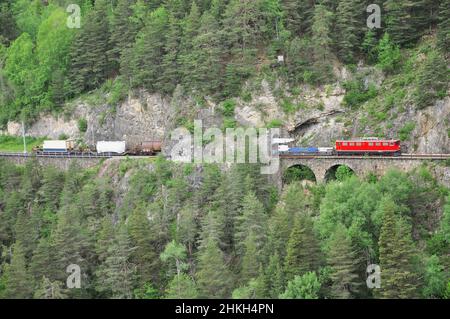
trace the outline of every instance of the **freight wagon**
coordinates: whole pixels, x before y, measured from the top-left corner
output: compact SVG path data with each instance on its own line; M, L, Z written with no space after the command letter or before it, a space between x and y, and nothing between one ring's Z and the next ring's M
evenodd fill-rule
M124 154L126 150L126 145L125 141L98 141L96 145L96 150L98 154Z
M73 140L45 140L41 149L37 150L37 152L46 154L55 153L61 154L62 153L68 154L74 151L75 144Z

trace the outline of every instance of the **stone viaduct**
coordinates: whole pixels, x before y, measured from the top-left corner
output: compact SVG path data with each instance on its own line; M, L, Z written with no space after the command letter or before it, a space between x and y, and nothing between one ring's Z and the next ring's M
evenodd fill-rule
M323 182L327 180L337 167L344 165L350 168L358 176L363 177L370 173L380 176L384 174L389 168L396 168L405 171L409 171L419 166L425 161L441 161L449 158L446 154L444 158L442 155L434 156L422 156L406 155L397 157L382 157L372 156L368 157L362 156L336 156L296 157L286 157L280 158L280 168L277 174L278 181L282 184L282 174L289 168L295 166L304 166L312 170L315 176L317 182Z

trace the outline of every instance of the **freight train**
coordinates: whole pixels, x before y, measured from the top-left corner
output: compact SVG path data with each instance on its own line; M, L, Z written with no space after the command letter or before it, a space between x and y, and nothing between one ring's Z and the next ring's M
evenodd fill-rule
M96 144L95 149L76 144L74 140L45 140L43 145L33 150L36 153L42 155L60 155L97 154L114 156L112 155L133 155L152 156L161 152L162 143L159 141L146 141L138 143L128 147L125 141L98 141Z
M334 147L290 147L285 144L278 144L278 155L295 156L317 155L324 156L336 156L345 155L349 156L372 155L395 156L401 155L401 145L400 140L392 139L364 138L363 139L347 140L336 140ZM145 141L128 146L125 141L97 141L95 149L92 149L78 145L72 140L46 140L41 147L34 150L37 154L48 155L56 154L73 155L81 154L120 155L133 155L152 156L161 152L162 143L159 141ZM294 139L287 139L291 141Z
M298 156L305 155L314 155L329 156L333 155L337 156L344 155L353 156L370 155L397 156L401 155L401 145L400 140L392 139L364 138L363 139L347 140L337 140L334 147L279 147L279 154L282 155Z

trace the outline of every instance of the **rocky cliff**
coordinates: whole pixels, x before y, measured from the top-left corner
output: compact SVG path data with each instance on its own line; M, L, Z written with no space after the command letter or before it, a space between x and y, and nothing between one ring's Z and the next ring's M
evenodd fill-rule
M295 137L298 145L308 145L327 146L332 144L335 139L347 137L370 136L382 136L392 138L398 138L406 123L412 123L407 134L403 134L405 149L410 152L425 153L450 153L450 97L438 101L424 110L417 110L411 105L399 107L394 106L388 111L389 118L375 123L368 121L368 111L363 106L356 111L345 106L343 102L345 91L341 83L351 75L343 68L339 73L339 80L335 84L320 88L305 86L295 88L296 95L291 94L292 89L285 89L282 83L269 84L267 80L262 80L257 90L251 92L251 99L235 98L234 119L238 125L261 127L275 121L280 125L285 136ZM63 134L71 138L81 139L91 146L98 140L125 140L130 144L145 140L167 140L171 130L178 126L186 125L196 119L202 119L204 127L216 126L221 128L224 120L220 106L207 99L201 106L190 98L176 92L173 97L164 97L158 94L150 94L144 91L138 91L131 94L123 101L114 107L105 103L93 104L81 99L72 102L65 114L60 116L44 115L27 129L27 134L34 137L43 136L55 139ZM374 68L361 68L357 71L362 74L365 85L382 86L384 79L383 75ZM21 135L20 123L10 122L5 133L12 135ZM296 108L287 112L279 93L280 89ZM78 119L86 119L88 129L84 132L79 132Z

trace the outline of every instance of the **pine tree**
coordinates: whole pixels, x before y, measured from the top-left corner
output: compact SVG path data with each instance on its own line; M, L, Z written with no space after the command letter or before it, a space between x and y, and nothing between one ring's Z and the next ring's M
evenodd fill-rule
M395 43L402 46L411 44L421 37L424 30L428 25L431 19L428 15L428 6L427 1L419 0L421 1L407 0L386 0L384 3L384 8L386 12L386 32L390 34L394 42Z
M147 282L157 279L157 270L159 267L159 262L158 253L152 243L152 239L156 236L152 232L146 213L143 208L139 207L134 210L129 219L127 224L130 238L130 242L133 247L135 247L131 254L131 261L137 268L138 278L138 282L140 286Z
M52 234L52 248L54 252L54 258L50 269L55 270L50 274L48 274L49 279L65 282L67 275L66 268L72 264L76 264L82 268L88 264L87 260L85 259L87 246L86 238L82 232L80 222L76 217L77 212L70 208L66 208L66 211L60 212L56 228Z
M190 81L195 88L206 94L210 94L218 92L221 86L222 67L221 62L222 54L223 50L221 46L220 32L220 27L218 22L214 16L208 12L205 12L201 18L201 23L198 35L193 40L192 56L194 69L190 70L192 76Z
M284 272L286 280L291 280L297 275L302 275L309 271L317 271L320 264L320 251L317 240L313 231L313 226L311 218L306 215L301 215L295 220L294 225L287 244L286 255L284 266Z
M235 233L234 240L237 253L240 255L245 251L246 239L250 234L255 237L253 243L257 245L256 250L261 252L267 238L266 230L267 218L263 206L256 196L254 192L249 192L243 199L242 210L240 215L236 217L235 228ZM262 262L262 261L259 257L259 261ZM257 259L257 256L253 256Z
M30 265L30 273L33 277L36 282L39 282L44 276L48 278L49 276L54 275L55 268L54 270L53 265L54 256L55 252L52 249L51 243L50 243L49 239L44 237L40 239L36 248L33 253Z
M199 289L199 296L203 298L225 298L229 296L231 283L232 285L232 276L228 269L228 268L224 261L224 257L222 252L219 248L217 242L213 239L208 239L199 252L196 276L197 282Z
M327 260L328 265L331 267L332 271L331 276L332 284L330 291L333 298L346 299L358 296L362 281L358 274L358 265L359 263L357 255L353 249L351 241L347 234L345 227L340 224L337 228L331 239Z
M264 281L264 292L265 296L273 299L277 298L281 294L284 289L284 282L285 282L283 269L282 264L279 257L276 251L274 255L270 256L268 265L264 272L263 283Z
M134 283L136 272L136 267L131 261L132 247L126 227L123 226L117 229L114 240L108 249L108 256L103 264L101 264L96 272L97 282L96 289L110 297L116 299L130 299L133 297Z
M416 296L417 290L417 277L413 269L413 260L415 253L415 249L411 237L410 229L405 222L395 215L399 208L390 200L387 199L382 202L381 206L384 214L379 239L379 254L381 271L382 273L380 295L383 298L412 298Z
M43 276L41 282L36 290L34 294L34 298L37 299L64 299L67 297L62 287L62 283L57 281L51 282L47 277Z
M424 64L418 72L416 92L415 93L417 106L421 109L433 104L439 97L443 98L446 94L448 87L448 69L447 64L443 56L438 51L432 51L427 57Z
M108 52L110 48L109 36L109 29L107 13L107 5L105 0L100 0L95 2L95 7L88 14L84 21L87 21L76 36L72 47L70 61L70 69L68 79L69 89L73 96L86 90L90 90L100 86L111 72L111 63L108 58Z
M311 29L314 11L314 0L282 0L282 5L286 21L287 29L297 36L307 34Z
M23 248L21 242L16 242L13 247L13 253L11 263L6 267L4 275L6 279L6 289L4 293L6 298L13 299L26 299L32 297L32 292L33 284L32 279L28 273L26 266L25 256Z
M164 84L163 88L163 92L170 93L174 91L177 85L180 81L180 56L179 58L181 47L182 28L180 20L176 19L172 14L169 17L167 36L167 40L164 48L165 54L162 62L164 70L161 80Z
M337 54L341 60L347 63L355 63L355 56L358 51L362 36L362 32L364 25L363 12L363 3L359 0L343 0L339 2L336 14L336 34Z
M111 21L110 44L110 48L108 55L109 60L114 64L112 68L116 70L118 69L121 57L125 50L131 47L132 43L134 42L134 38L136 34L136 27L133 23L131 17L133 13L132 9L135 2L135 0L118 0Z
M244 283L248 283L252 279L254 279L258 277L260 273L260 268L262 264L263 260L262 256L262 248L259 247L258 234L256 234L254 229L251 229L245 239L244 244L244 251L242 257L242 263L240 281Z
M314 49L314 55L313 72L314 80L318 83L325 83L331 81L333 77L332 69L330 65L331 63L331 47L332 41L330 36L331 32L331 22L333 15L333 13L327 10L325 6L319 4L315 6L313 19L312 32L312 41Z
M155 92L161 89L159 79L163 76L164 72L162 66L165 53L164 49L166 41L165 33L168 28L169 18L167 11L162 6L150 14L143 29L137 34L136 41L132 49L131 57L127 54L122 61L120 65L131 64L131 72L132 76L131 81L133 86L143 86L151 92ZM125 58L131 58L130 62Z
M183 273L179 275L175 275L168 285L165 294L165 298L170 299L197 299L198 293L195 283L189 275Z
M450 0L442 0L440 4L438 18L439 23L438 26L438 30L437 34L438 44L439 48L445 53L450 51Z

